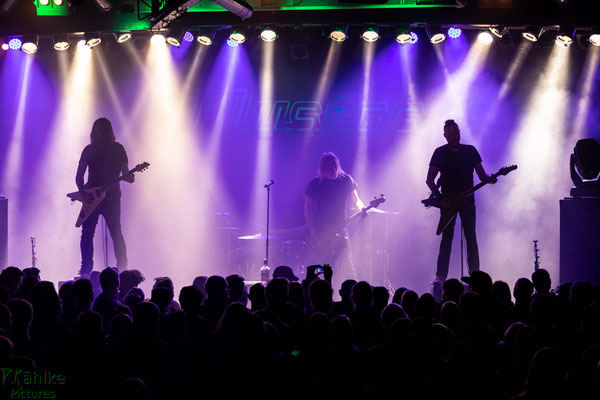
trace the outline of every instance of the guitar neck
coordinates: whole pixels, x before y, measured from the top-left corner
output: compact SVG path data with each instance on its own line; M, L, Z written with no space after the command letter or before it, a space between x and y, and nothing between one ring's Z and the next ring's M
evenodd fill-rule
M363 212L366 212L372 208L374 207L372 206L368 206L356 212L346 219L346 222L349 223L360 216Z
M487 181L483 181L481 182L469 189L468 189L461 194L461 198L465 198L471 195L476 191L483 187L484 186L488 183ZM496 173L491 175L493 176L491 177L495 178L500 174L498 173Z
M107 189L118 184L125 179L124 178L124 177L130 174L132 174L136 172L136 169L134 168L130 170L126 173L127 174L122 175L116 180L112 182L105 186L103 186Z

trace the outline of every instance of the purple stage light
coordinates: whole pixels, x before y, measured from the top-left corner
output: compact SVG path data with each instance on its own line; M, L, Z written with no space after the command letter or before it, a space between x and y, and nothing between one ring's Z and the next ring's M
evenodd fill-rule
M22 41L21 40L17 38L14 38L9 41L9 48L12 50L18 50L20 49L22 45Z
M460 37L462 32L460 28L459 28L452 27L448 29L448 36L453 39Z
M229 38L227 38L227 45L231 47L236 47L240 46L240 44L234 41Z
M410 44L414 44L417 43L418 39L418 37L416 33L412 32L411 33L411 40L409 42Z
M192 33L188 31L186 31L183 37L183 40L187 42L192 42L194 39L194 37Z

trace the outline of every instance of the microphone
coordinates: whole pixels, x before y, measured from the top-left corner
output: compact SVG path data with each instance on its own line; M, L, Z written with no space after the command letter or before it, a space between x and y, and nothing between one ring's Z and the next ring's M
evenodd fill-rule
M268 181L264 186L264 188L268 188L274 184L274 180L272 179Z

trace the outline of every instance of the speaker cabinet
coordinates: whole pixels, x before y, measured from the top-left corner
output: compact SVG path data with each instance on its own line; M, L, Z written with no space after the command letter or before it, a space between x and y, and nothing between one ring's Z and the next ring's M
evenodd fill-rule
M0 269L5 269L8 265L8 199L5 197L0 197Z
M600 282L600 198L566 198L560 201L560 282L577 281Z

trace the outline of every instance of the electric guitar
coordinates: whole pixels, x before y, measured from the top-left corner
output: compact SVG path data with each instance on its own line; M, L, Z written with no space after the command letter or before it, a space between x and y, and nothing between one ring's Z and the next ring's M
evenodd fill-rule
M318 254L322 255L330 253L332 255L336 253L336 244L344 242L347 238L346 234L343 232L348 225L362 216L369 210L373 208L376 208L386 200L383 194L380 195L373 198L366 207L346 218L344 226L342 227L335 226L326 228L321 230L321 233L318 238L313 238L313 245Z
M144 162L132 169L115 181L107 185L85 189L84 192L89 195L90 201L86 202L79 191L66 194L71 200L72 202L77 201L82 202L82 206L75 225L76 227L80 227L84 222L97 207L104 198L108 190L113 186L118 184L127 175L137 172L142 172L149 167L150 163Z
M441 214L436 234L440 235L456 217L457 214L465 199L479 189L487 184L489 182L480 182L480 183L455 196L442 196L442 199L438 198L432 193L429 198L421 201L427 208L432 207L441 208ZM492 175L493 179L501 175L506 175L513 170L517 169L517 165L513 165L506 167L500 168L499 171Z

